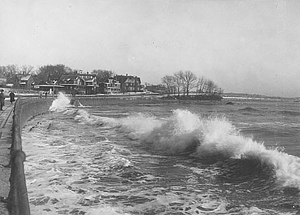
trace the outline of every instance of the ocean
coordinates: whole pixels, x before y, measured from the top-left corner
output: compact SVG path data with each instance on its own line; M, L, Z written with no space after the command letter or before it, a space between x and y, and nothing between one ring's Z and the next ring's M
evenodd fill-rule
M59 94L46 114L35 117L27 122L22 132L23 150L26 154L25 171L31 214L35 215L50 214L97 215L122 215L239 214L300 214L300 133L300 102L294 99L266 99L227 98L220 102L213 102L163 101L159 103L135 104L130 103L90 106L81 105L77 107L70 105L70 99L63 94ZM225 105L230 100L234 105Z

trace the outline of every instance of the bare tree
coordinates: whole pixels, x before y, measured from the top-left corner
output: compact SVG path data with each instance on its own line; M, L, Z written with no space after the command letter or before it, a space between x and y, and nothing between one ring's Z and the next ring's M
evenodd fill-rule
M167 90L168 97L172 92L174 87L174 76L169 76L167 75L162 78L162 83L166 86Z
M203 77L199 77L196 84L196 88L197 88L196 92L199 93L203 93L205 82L205 78Z
M59 64L55 65L49 65L43 66L39 68L37 76L38 84L53 84L50 82L58 81L62 75L67 74L71 69L68 67L62 64Z
M180 95L180 88L183 87L183 72L181 71L174 73L174 82L176 89L177 87L177 93L179 97Z
M28 65L24 65L22 66L21 67L21 71L23 75L27 75L32 73L34 68L33 66Z
M189 96L189 91L196 86L197 78L197 76L193 73L190 71L187 71L183 72L183 81L185 89L186 95Z
M114 74L114 72L113 71L98 69L97 70L93 70L92 73L92 74L96 74L97 81L100 83L101 82L107 82L109 78L113 76Z
M19 85L19 79L18 75L20 70L18 66L16 65L7 65L5 68L5 76L7 80L7 83L13 84L14 87L18 87Z
M206 83L206 93L213 94L218 93L219 90L221 93L220 89L222 89L218 87L217 84L216 84L211 80L207 80Z
M19 69L17 65L8 65L7 64L6 69L7 74L12 74L10 75L18 74L20 70Z
M0 76L2 77L6 77L6 67L4 66L0 66Z

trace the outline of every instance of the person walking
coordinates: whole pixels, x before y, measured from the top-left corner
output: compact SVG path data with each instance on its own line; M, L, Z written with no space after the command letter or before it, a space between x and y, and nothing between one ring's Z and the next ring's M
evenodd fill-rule
M3 110L5 97L4 92L4 91L2 88L0 91L0 110Z
M15 94L11 91L9 95L11 104L15 101Z

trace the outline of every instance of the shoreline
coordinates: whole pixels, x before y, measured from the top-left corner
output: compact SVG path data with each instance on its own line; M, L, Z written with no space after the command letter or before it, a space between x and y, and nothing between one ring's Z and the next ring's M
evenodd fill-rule
M132 103L137 103L138 100L142 103L174 103L178 102L183 103L195 103L204 104L221 103L225 104L229 102L248 101L290 101L299 102L298 98L267 97L235 96L229 96L225 94L222 97L222 99L217 99L211 98L210 99L211 95L202 95L202 97L208 97L203 99L199 98L180 98L178 99L173 96L168 97L167 95L144 93L130 93L126 94L105 94L83 95L75 95L75 97L70 94L64 94L71 100L92 100L90 99L106 101L111 100L115 100L117 104L122 102L120 101L132 101ZM45 99L44 94L41 98L39 94L29 93L16 93L16 98L38 98ZM49 95L45 98L49 99L53 99L57 98L58 94ZM6 96L6 100L10 100L8 96ZM121 100L118 102L116 101Z

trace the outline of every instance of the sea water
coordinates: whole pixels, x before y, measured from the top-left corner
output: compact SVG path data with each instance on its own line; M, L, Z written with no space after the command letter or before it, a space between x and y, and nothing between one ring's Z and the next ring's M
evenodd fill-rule
M47 113L36 117L28 121L22 132L22 145L27 157L24 164L31 211L32 215L51 214L88 214L92 215L147 214L284 214L296 214L300 209L300 146L300 102L290 99L268 99L252 100L240 99L232 100L235 105L226 105L226 102L163 102L137 105L126 102L116 105L101 105L96 107L72 106L69 99L64 94L59 94Z

